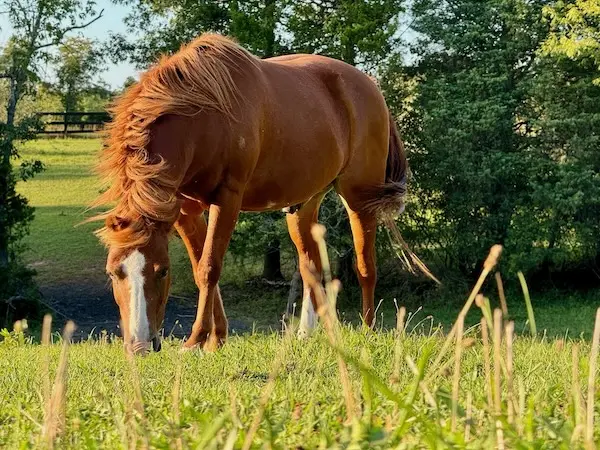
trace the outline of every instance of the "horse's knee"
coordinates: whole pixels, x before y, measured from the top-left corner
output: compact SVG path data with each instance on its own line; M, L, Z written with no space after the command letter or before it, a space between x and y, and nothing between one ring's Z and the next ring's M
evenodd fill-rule
M219 280L222 268L222 264L217 261L210 261L204 264L202 262L199 266L197 270L197 277L196 281L199 286L213 286L217 285Z

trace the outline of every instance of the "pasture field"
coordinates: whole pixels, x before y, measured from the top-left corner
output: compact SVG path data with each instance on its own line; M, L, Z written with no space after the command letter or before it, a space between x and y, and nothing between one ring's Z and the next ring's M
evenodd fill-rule
M106 288L107 279L104 273L105 251L91 232L100 224L94 223L75 226L87 217L84 209L99 193L99 184L92 171L101 147L100 139L73 138L69 139L45 139L27 142L21 149L24 159L41 159L48 169L25 183L20 183L18 188L36 209L30 235L26 240L29 249L25 255L26 261L36 269L38 282L44 292L50 291L56 309L69 306L64 312L76 313L83 309L90 311L90 317L102 315L100 305L95 299L99 292L108 297L104 302L112 302L110 293ZM286 286L270 286L247 279L260 274L260 262L243 265L229 257L225 262L221 285L228 317L246 325L247 329L267 330L280 328L280 319L285 307L288 291ZM388 282L382 280L376 292L377 298L383 300L378 311L378 322L388 328L395 325L395 299L422 320L423 328L428 329L441 324L447 327L453 322L462 302L470 290L468 285L448 286L417 295L404 280ZM532 292L532 300L540 329L552 336L590 336L595 310L600 301L600 292L561 292L554 290L542 294ZM173 278L172 294L177 298L170 301L186 301L191 309L195 301L196 291L187 255L179 239L172 239L170 247ZM524 330L527 317L518 280L505 279L509 312L517 330ZM338 304L343 320L359 324L360 294L357 289L343 289ZM484 290L493 303L497 305L496 290L492 281ZM113 309L105 312L104 319L118 320ZM479 320L477 314L470 314L466 320L471 326ZM285 274L291 278L288 266Z
M233 337L218 353L206 354L196 351L180 354L180 340L167 340L162 351L143 358L127 359L120 344L95 341L65 346L65 356L60 363L61 342L59 338L48 348L32 343L16 332L0 344L0 447L9 448L132 448L266 449L365 448L593 448L600 443L600 417L597 364L597 339L593 359L588 341L552 340L522 336L513 340L489 336L492 343L484 347L478 327L468 328L456 346L452 344L436 366L445 338L439 333L411 333L413 325L407 320L399 332L367 332L344 325L329 342L322 328L304 342L291 335L259 334ZM343 351L345 365L340 368L336 347Z
M492 276L482 291L490 298L491 308L473 306L463 325L451 328L471 288L467 286L450 293L447 289L424 296L409 295L405 286L383 286L378 294L383 300L375 333L357 327L358 295L348 292L337 302L342 324L325 322L308 340L298 340L291 329L286 333L276 332L288 289L246 283L239 268L229 261L223 278L222 289L228 317L252 322L254 331L232 336L221 350L207 355L199 350L181 353L181 340L167 336L162 351L143 358L126 358L119 339L93 338L68 345L54 327L51 344L39 344L39 333L3 332L0 342L0 448L305 448L592 448L600 443L600 377L597 369L600 317L596 317L598 292L532 296L538 333L531 331L523 296L507 282L509 320L490 319L497 304ZM49 170L19 187L37 209L25 259L38 270L38 281L43 290L58 286L58 306L62 293L78 308L95 312L95 298L74 298L68 290L74 283L96 285L104 282L104 251L92 234L95 224L72 227L85 218L84 207L99 191L90 169L100 145L99 140L72 139L33 141L22 148L24 157L42 159ZM193 299L194 288L186 254L175 238L171 247L175 278L172 292ZM393 298L399 299L409 312L398 321ZM480 325L483 310L490 320Z

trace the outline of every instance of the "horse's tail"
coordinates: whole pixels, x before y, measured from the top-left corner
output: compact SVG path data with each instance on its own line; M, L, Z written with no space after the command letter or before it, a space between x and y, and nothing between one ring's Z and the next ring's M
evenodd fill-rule
M389 147L386 166L385 182L364 191L363 194L363 209L367 210L382 217L395 217L402 213L404 209L404 200L406 192L408 164L403 143L394 119L390 111L388 112L389 120Z
M406 192L408 164L403 143L396 124L391 112L389 112L389 147L386 166L386 175L385 182L369 192L369 198L365 201L367 208L380 217L388 231L388 235L393 246L399 249L398 256L411 273L415 273L414 266L418 268L422 273L437 283L442 284L431 272L427 267L409 247L402 237L399 229L394 219L403 212Z

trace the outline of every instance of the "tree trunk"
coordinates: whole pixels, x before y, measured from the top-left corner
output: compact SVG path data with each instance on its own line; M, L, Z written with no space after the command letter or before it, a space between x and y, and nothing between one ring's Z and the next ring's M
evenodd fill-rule
M292 278L290 285L290 289L288 294L288 298L285 315L286 319L288 319L293 316L294 316L296 312L301 310L301 306L303 299L302 290L303 284L299 270L296 270ZM301 294L300 297L301 301L299 307L297 301L299 292Z
M2 178L0 181L0 205L7 205L9 191L9 180L12 175L10 161L12 146L12 129L14 125L17 104L20 92L21 84L17 74L10 77L10 89L7 107L7 135L3 136L2 155L0 163L0 175ZM9 239L9 230L8 226L4 224L0 224L0 267L7 267L9 262L9 253L8 249ZM5 210L2 214L6 214Z
M18 75L11 77L10 82L10 90L9 97L7 105L7 121L6 123L8 127L13 127L16 113L16 108L19 96L20 87L20 83L18 79Z
M275 16L276 0L265 0L264 15L265 31L265 39L264 58L269 58L275 56L275 34L276 20Z
M357 280L354 263L354 253L351 249L345 253L337 258L337 276L344 287L352 286L357 284Z
M281 272L280 242L277 238L267 244L265 251L264 257L262 278L271 281L278 281L283 280L283 276Z

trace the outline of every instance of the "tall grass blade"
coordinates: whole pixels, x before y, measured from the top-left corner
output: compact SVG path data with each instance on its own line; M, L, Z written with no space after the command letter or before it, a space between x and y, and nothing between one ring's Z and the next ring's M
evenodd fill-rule
M259 428L269 399L275 387L276 380L280 373L288 343L293 335L293 327L288 327L282 343L281 343L277 352L271 368L267 382L262 390L257 409L249 430L245 437L242 449L246 450L250 449L255 435Z
M534 313L532 306L528 288L526 281L522 272L518 271L518 276L523 292L526 304L529 324L530 328L531 336L536 337L537 335L537 330Z
M508 310L507 305L504 288L502 278L500 272L496 272L495 274L495 278L497 286L499 297L501 308L504 316L508 318Z
M395 345L394 352L393 367L392 374L390 382L393 384L398 384L400 377L400 369L402 349L402 339L404 335L404 325L406 314L406 307L400 307L397 312L397 317L395 333Z
M176 366L174 384L173 382L172 397L173 421L173 431L175 434L175 449L180 450L183 448L183 444L181 436L180 403L181 390L182 368L182 358L177 358Z
M489 299L485 297L481 294L477 294L475 302L476 304L481 310L482 314L486 320L490 333L493 333L493 319L492 312L490 304Z
M335 303L335 299L328 301L330 296L336 296L340 288L339 280L334 280L327 283L329 296L324 292L318 276L315 272L313 266L313 270L309 271L306 282L311 286L318 307L317 312L322 319L324 324L325 331L331 346L335 348L342 348L339 344L339 330L337 316L332 308ZM348 369L344 358L339 354L337 359L339 371L347 412L347 420L352 423L356 416L356 405L351 385ZM317 243L322 261L327 261L328 267L328 259L326 246L324 238L325 234L325 227L315 223L311 231L313 238Z
M148 428L144 408L144 404L140 380L136 364L134 353L130 351L124 351L130 370L131 380L134 392L133 410L138 415L142 432L142 449L148 449L149 447ZM132 438L136 444L134 444L137 448L137 434L135 431L135 427L133 427L133 431Z
M48 416L49 412L47 408L50 404L50 400L51 386L49 369L50 363L50 343L51 331L52 317L50 314L46 314L43 319L42 333L41 338L42 345L44 352L44 356L42 366L43 399L44 405L44 418Z
M490 413L493 409L492 384L491 370L490 351L489 339L488 326L485 317L481 317L481 330L483 346L484 369L485 377L485 383L487 398L487 402Z
M49 403L46 408L47 413L42 430L42 434L45 442L49 449L54 448L55 441L59 434L64 430L65 420L65 416L67 381L67 372L68 350L72 336L75 330L75 326L72 321L68 321L63 332L63 342L57 370L51 395L49 399Z
M593 445L594 429L595 388L596 371L600 341L600 308L598 308L595 321L589 364L588 389L587 397L586 440L588 444Z
M472 415L472 411L473 395L471 391L467 391L467 406L466 410L465 431L465 442L469 443L470 437L471 425Z
M582 419L584 412L582 406L582 396L580 382L579 351L579 347L578 343L574 343L572 349L572 380L571 387L572 405L574 429L571 441L573 443L577 441L581 432L585 430L584 420Z
M508 421L510 424L514 423L514 401L513 378L513 344L514 326L514 322L511 321L506 324L505 329L506 351L506 364L507 398L507 409Z
M464 318L461 314L458 319L458 323L456 335L455 356L452 393L452 407L451 426L451 430L453 433L456 431L458 408L460 374L460 370L462 351L462 343L464 324Z
M459 314L465 317L467 314L490 271L496 266L502 252L502 246L497 244L492 247L484 263L483 269L465 304ZM430 370L435 372L447 352L456 332L457 323L455 322L433 364Z
M496 418L497 445L499 449L504 449L504 441L502 423L500 419L502 414L501 391L501 351L502 329L502 311L499 309L494 309L494 337L493 341L494 351L494 411Z

